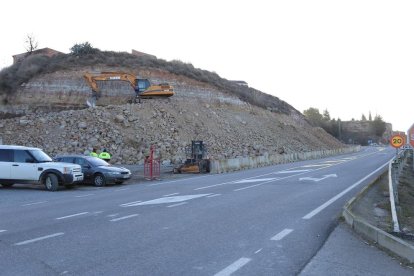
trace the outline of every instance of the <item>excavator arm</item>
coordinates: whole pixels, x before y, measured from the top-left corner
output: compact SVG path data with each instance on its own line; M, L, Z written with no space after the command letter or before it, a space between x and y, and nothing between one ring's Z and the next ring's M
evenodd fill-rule
M118 72L101 72L101 73L93 75L94 74L88 73L84 74L84 77L89 86L91 87L93 92L99 93L99 88L97 84L97 81L109 81L113 80L126 81L130 83L134 90L136 89L136 77L133 75L128 73Z
M96 74L86 73L84 74L84 78L88 84L91 88L93 92L92 98L88 99L87 103L89 107L90 106L94 107L100 91L96 81L124 81L128 82L132 87L136 93L136 97L142 98L163 97L169 97L174 95L173 87L171 85L167 84L151 85L148 79L140 79L136 78L136 76L129 73L121 72L101 72Z

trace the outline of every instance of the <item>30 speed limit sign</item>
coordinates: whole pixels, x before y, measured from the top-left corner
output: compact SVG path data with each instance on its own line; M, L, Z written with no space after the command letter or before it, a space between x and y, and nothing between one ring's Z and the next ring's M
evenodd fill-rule
M399 148L403 145L405 144L405 140L403 136L398 134L392 136L390 141L391 145L395 148Z

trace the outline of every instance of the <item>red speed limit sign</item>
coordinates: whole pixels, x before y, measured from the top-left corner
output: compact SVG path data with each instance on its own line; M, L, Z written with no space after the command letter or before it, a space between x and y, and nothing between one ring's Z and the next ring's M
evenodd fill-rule
M395 148L399 148L403 145L405 144L405 140L403 136L398 134L392 136L390 141L391 145Z

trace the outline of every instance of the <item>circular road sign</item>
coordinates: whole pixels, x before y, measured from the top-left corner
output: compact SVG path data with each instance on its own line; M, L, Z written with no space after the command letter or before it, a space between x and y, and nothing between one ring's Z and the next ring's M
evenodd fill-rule
M395 148L399 148L403 145L405 144L405 140L403 136L398 134L392 136L390 141L391 145Z

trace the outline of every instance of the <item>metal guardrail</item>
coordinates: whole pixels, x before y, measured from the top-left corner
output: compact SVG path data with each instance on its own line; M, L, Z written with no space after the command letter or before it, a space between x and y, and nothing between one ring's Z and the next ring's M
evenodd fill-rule
M399 152L396 157L395 157L390 161L388 174L389 178L389 189L390 197L391 211L393 223L393 232L399 233L400 231L397 212L397 208L399 208L398 188L400 175L403 169L406 164L409 150L406 149Z

